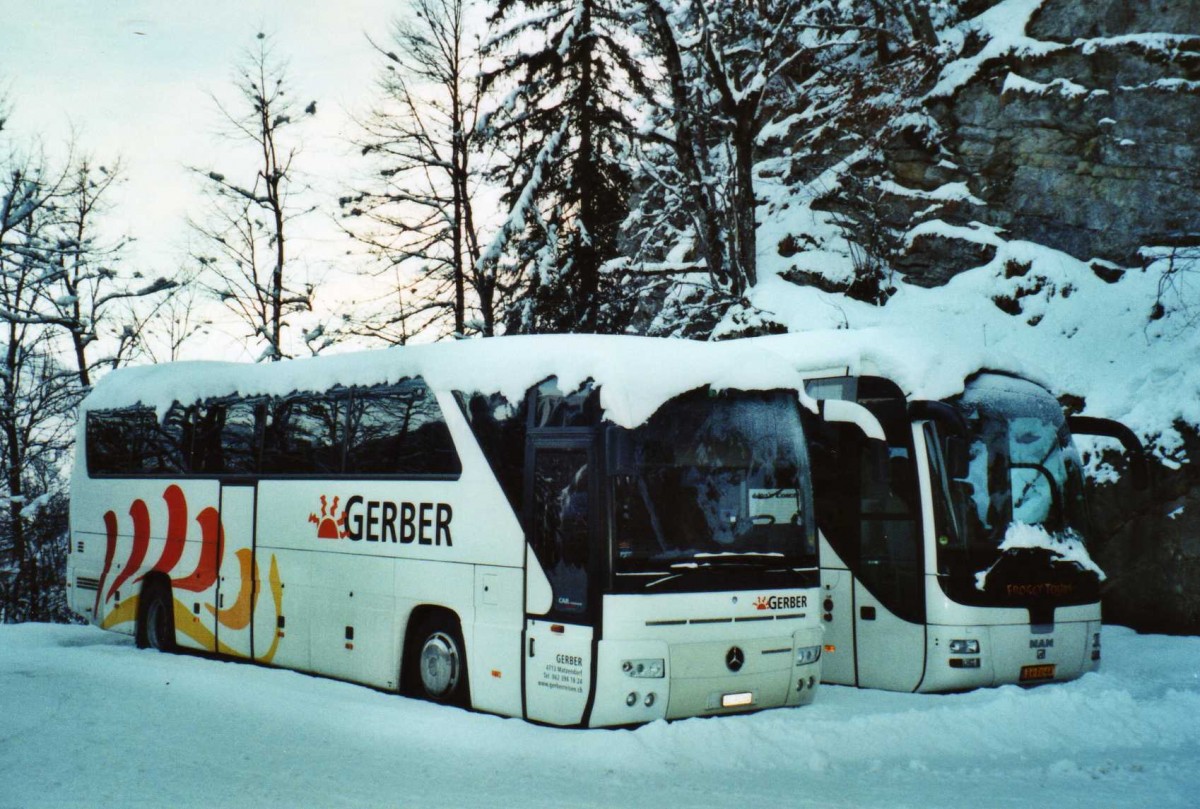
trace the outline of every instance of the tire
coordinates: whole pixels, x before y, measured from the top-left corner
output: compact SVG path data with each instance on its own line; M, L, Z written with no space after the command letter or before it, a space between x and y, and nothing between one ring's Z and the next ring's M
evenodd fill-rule
M164 585L158 582L150 582L144 586L139 607L139 617L136 638L138 647L154 649L161 652L175 652L174 604L169 585Z
M461 632L457 620L445 613L433 613L419 621L407 645L407 660L404 681L406 694L434 702L465 707L469 704L469 692L467 662Z

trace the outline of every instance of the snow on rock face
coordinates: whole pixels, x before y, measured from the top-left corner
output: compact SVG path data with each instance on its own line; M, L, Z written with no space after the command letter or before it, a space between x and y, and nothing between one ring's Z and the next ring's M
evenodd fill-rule
M950 95L975 77L984 63L1014 53L1022 55L1041 55L1063 47L1057 43L1042 42L1025 35L1030 20L1043 4L1043 0L1003 0L990 9L943 35L944 40L962 39L969 32L986 38L986 44L978 53L950 62L943 70L935 87L928 95L931 99Z
M1080 538L1071 531L1060 535L1053 535L1040 526L1015 522L1009 525L1004 538L998 549L1002 553L1006 551L1020 549L1042 549L1050 551L1057 561L1072 562L1089 571L1096 573L1101 582L1106 579L1106 575L1096 563L1092 560ZM982 591L986 586L987 576L995 566L994 563L988 570L976 573L976 588Z
M1012 373L1033 380L1057 396L1068 394L1084 398L1082 414L1117 419L1135 431L1161 460L1179 454L1183 445L1176 424L1200 424L1200 396L1179 394L1200 389L1200 367L1193 360L1200 348L1200 332L1191 327L1195 302L1166 297L1161 318L1148 319L1165 273L1200 267L1200 260L1184 266L1178 256L1146 253L1146 270L1123 272L1106 279L1087 262L1033 242L1005 239L991 228L960 228L961 233L993 244L996 252L986 264L961 272L940 288L922 288L897 278L895 293L884 306L875 306L809 286L798 286L781 277L793 261L777 257L765 263L761 284L749 291L749 299L795 334L756 338L792 360L824 352L831 365L841 364L854 373L873 366L880 374L892 378L912 398L941 399L962 392L964 380L981 369ZM920 225L920 232L948 231L953 228L935 220Z
M296 392L394 383L408 377L422 377L433 389L502 394L511 401L519 400L527 389L554 375L563 391L573 391L590 378L600 389L600 403L608 420L623 427L637 427L669 399L707 384L716 389L796 389L804 400L802 377L792 365L748 341L717 343L652 338L581 335L506 337L411 346L265 364L190 362L119 369L106 376L82 405L84 411L129 407L139 402L163 414L175 400L184 404L226 396L283 396Z

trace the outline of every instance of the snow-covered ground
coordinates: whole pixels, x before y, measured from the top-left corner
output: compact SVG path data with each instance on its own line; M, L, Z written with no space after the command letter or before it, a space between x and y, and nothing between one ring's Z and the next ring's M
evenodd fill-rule
M417 702L349 684L241 663L136 650L127 637L78 626L0 625L0 807L467 807L860 807L1157 807L1196 807L1200 789L1200 638L1141 636L1119 626L1104 629L1104 669L1078 681L1027 690L1009 687L956 695L901 695L824 686L814 706L742 716L654 724L631 730L559 730Z

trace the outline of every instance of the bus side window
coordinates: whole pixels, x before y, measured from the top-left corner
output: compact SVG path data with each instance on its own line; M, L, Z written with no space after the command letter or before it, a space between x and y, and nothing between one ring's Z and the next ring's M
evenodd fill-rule
M524 397L515 405L499 394L487 395L456 392L455 396L484 455L515 513L523 519L522 505L524 501L525 443L527 432L527 418L528 398Z
M190 446L190 411L176 402L169 408L160 425L156 421L154 425L154 440L157 472L181 474L187 470L186 462Z
M128 414L120 412L93 412L87 414L87 452L89 472L93 474L119 474L139 471L134 452L132 431Z
M180 446L182 431L177 420L169 419L161 426L155 412L147 407L121 411L92 412L87 415L86 437L89 474L120 475L127 474L146 475L179 473L183 467ZM173 408L169 415L177 412L178 408Z
M461 475L462 466L436 397L422 381L418 379L404 381L393 389L377 392L356 393L350 406L346 464L346 474L379 475Z
M258 426L261 405L255 401L232 401L199 408L195 410L190 468L196 474L251 474L258 470L259 431Z
M345 431L345 412L348 396L303 396L272 402L268 409L268 420L265 426L261 469L265 473L300 474L336 474L342 471L343 440Z

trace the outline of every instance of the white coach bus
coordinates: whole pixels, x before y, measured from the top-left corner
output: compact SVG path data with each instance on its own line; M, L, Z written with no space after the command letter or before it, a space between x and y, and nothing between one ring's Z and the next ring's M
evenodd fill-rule
M820 582L805 429L814 421L801 376L780 358L746 344L573 336L497 338L261 365L179 363L114 371L83 403L72 488L68 585L72 608L98 626L135 636L140 646L193 649L336 677L416 696L555 725L606 726L808 703L821 676Z
M865 439L860 432L834 426L820 430L811 448L824 590L820 605L825 627L824 682L901 691L950 691L1011 683L1031 684L1075 678L1100 666L1101 572L1085 551L1088 530L1081 461L1071 433L1103 435L1120 440L1129 452L1135 488L1144 485L1145 469L1140 444L1132 432L1116 422L1092 418L1065 418L1057 400L1043 387L1007 374L981 373L968 380L964 392L945 401L913 401L889 378L864 373L811 380L810 396L855 402L876 418L884 441Z

